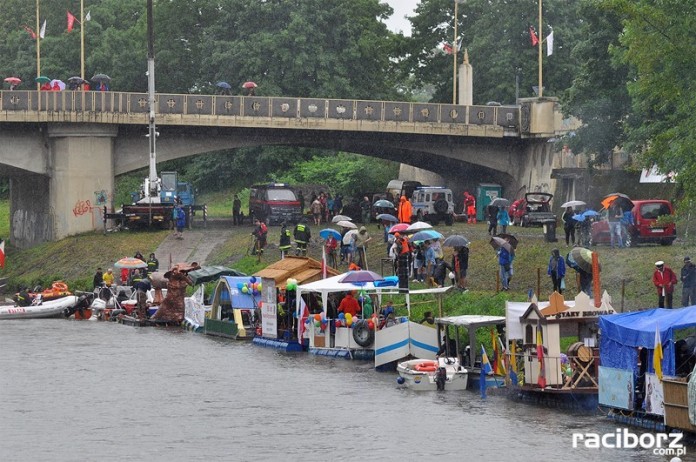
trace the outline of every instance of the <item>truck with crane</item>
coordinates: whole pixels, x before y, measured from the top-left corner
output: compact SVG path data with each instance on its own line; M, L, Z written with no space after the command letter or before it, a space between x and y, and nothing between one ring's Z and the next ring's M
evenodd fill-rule
M166 228L171 227L173 219L173 209L180 204L186 215L186 223L187 227L192 227L192 219L196 211L202 211L203 215L204 227L207 221L207 210L206 205L196 205L194 192L189 183L178 181L178 176L176 172L163 172L159 178L156 169L156 139L159 134L156 130L155 121L155 106L154 25L152 11L152 0L147 1L147 34L148 38L147 57L148 94L149 114L148 120L149 162L149 176L145 178L140 191L131 195L133 200L131 204L123 204L119 210L110 213L105 205L103 212L103 220L106 231L108 220L113 220L119 228L160 226Z

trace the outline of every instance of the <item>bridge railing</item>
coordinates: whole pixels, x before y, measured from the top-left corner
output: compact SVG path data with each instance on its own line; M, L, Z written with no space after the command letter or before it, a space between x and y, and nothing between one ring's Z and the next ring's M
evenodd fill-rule
M156 113L163 115L266 118L285 119L318 119L383 122L388 123L407 123L490 126L513 132L526 131L521 106L468 106L448 104L408 102L306 98L280 97L162 94L156 94ZM83 91L0 91L1 110L7 113L35 112L55 114L66 113L93 113L133 115L149 113L147 93Z

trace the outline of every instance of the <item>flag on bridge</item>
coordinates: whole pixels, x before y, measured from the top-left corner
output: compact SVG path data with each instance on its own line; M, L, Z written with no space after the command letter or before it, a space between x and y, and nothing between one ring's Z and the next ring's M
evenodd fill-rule
M546 38L547 46L547 56L551 56L553 52L554 39L553 32L552 30Z
M30 34L31 38L35 40L37 38L36 34L33 30L33 29L26 25L21 26Z
M84 20L86 21L90 21L91 19L91 11L90 9L86 15L85 14Z
M529 31L531 40L531 45L534 47L538 45L539 41L536 31L533 25L529 27Z
M4 268L5 264L5 241L3 240L1 241L0 242L0 268Z
M47 22L45 19L40 29L39 37L42 39L46 37L45 36Z
M67 30L68 32L72 32L74 25L75 22L79 22L73 14L72 15L70 11L67 11Z

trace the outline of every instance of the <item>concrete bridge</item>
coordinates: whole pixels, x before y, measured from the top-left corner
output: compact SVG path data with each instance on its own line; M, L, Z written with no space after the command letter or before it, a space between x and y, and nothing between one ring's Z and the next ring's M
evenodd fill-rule
M339 150L395 160L440 174L451 184L472 189L481 181L501 183L512 195L521 188L549 189L553 145L547 141L558 133L561 122L554 99L523 99L518 106L472 106L445 104L306 98L157 94L157 159L161 161L234 148L267 145L301 146ZM99 228L102 224L101 208L119 206L113 203L114 176L148 166L147 119L149 111L146 93L63 91L59 92L0 91L0 174L11 179L11 241L17 246L24 247Z

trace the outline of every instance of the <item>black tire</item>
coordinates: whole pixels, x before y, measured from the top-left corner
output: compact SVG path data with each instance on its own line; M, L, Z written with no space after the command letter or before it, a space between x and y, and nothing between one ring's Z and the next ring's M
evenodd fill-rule
M672 239L662 239L660 242L661 245L664 246L669 246L673 244L674 240Z
M446 214L448 210L449 205L447 201L443 199L439 199L434 203L433 207L435 211L439 214Z
M371 346L374 342L375 336L374 330L369 328L367 321L362 320L353 326L353 339L358 345L366 348Z

